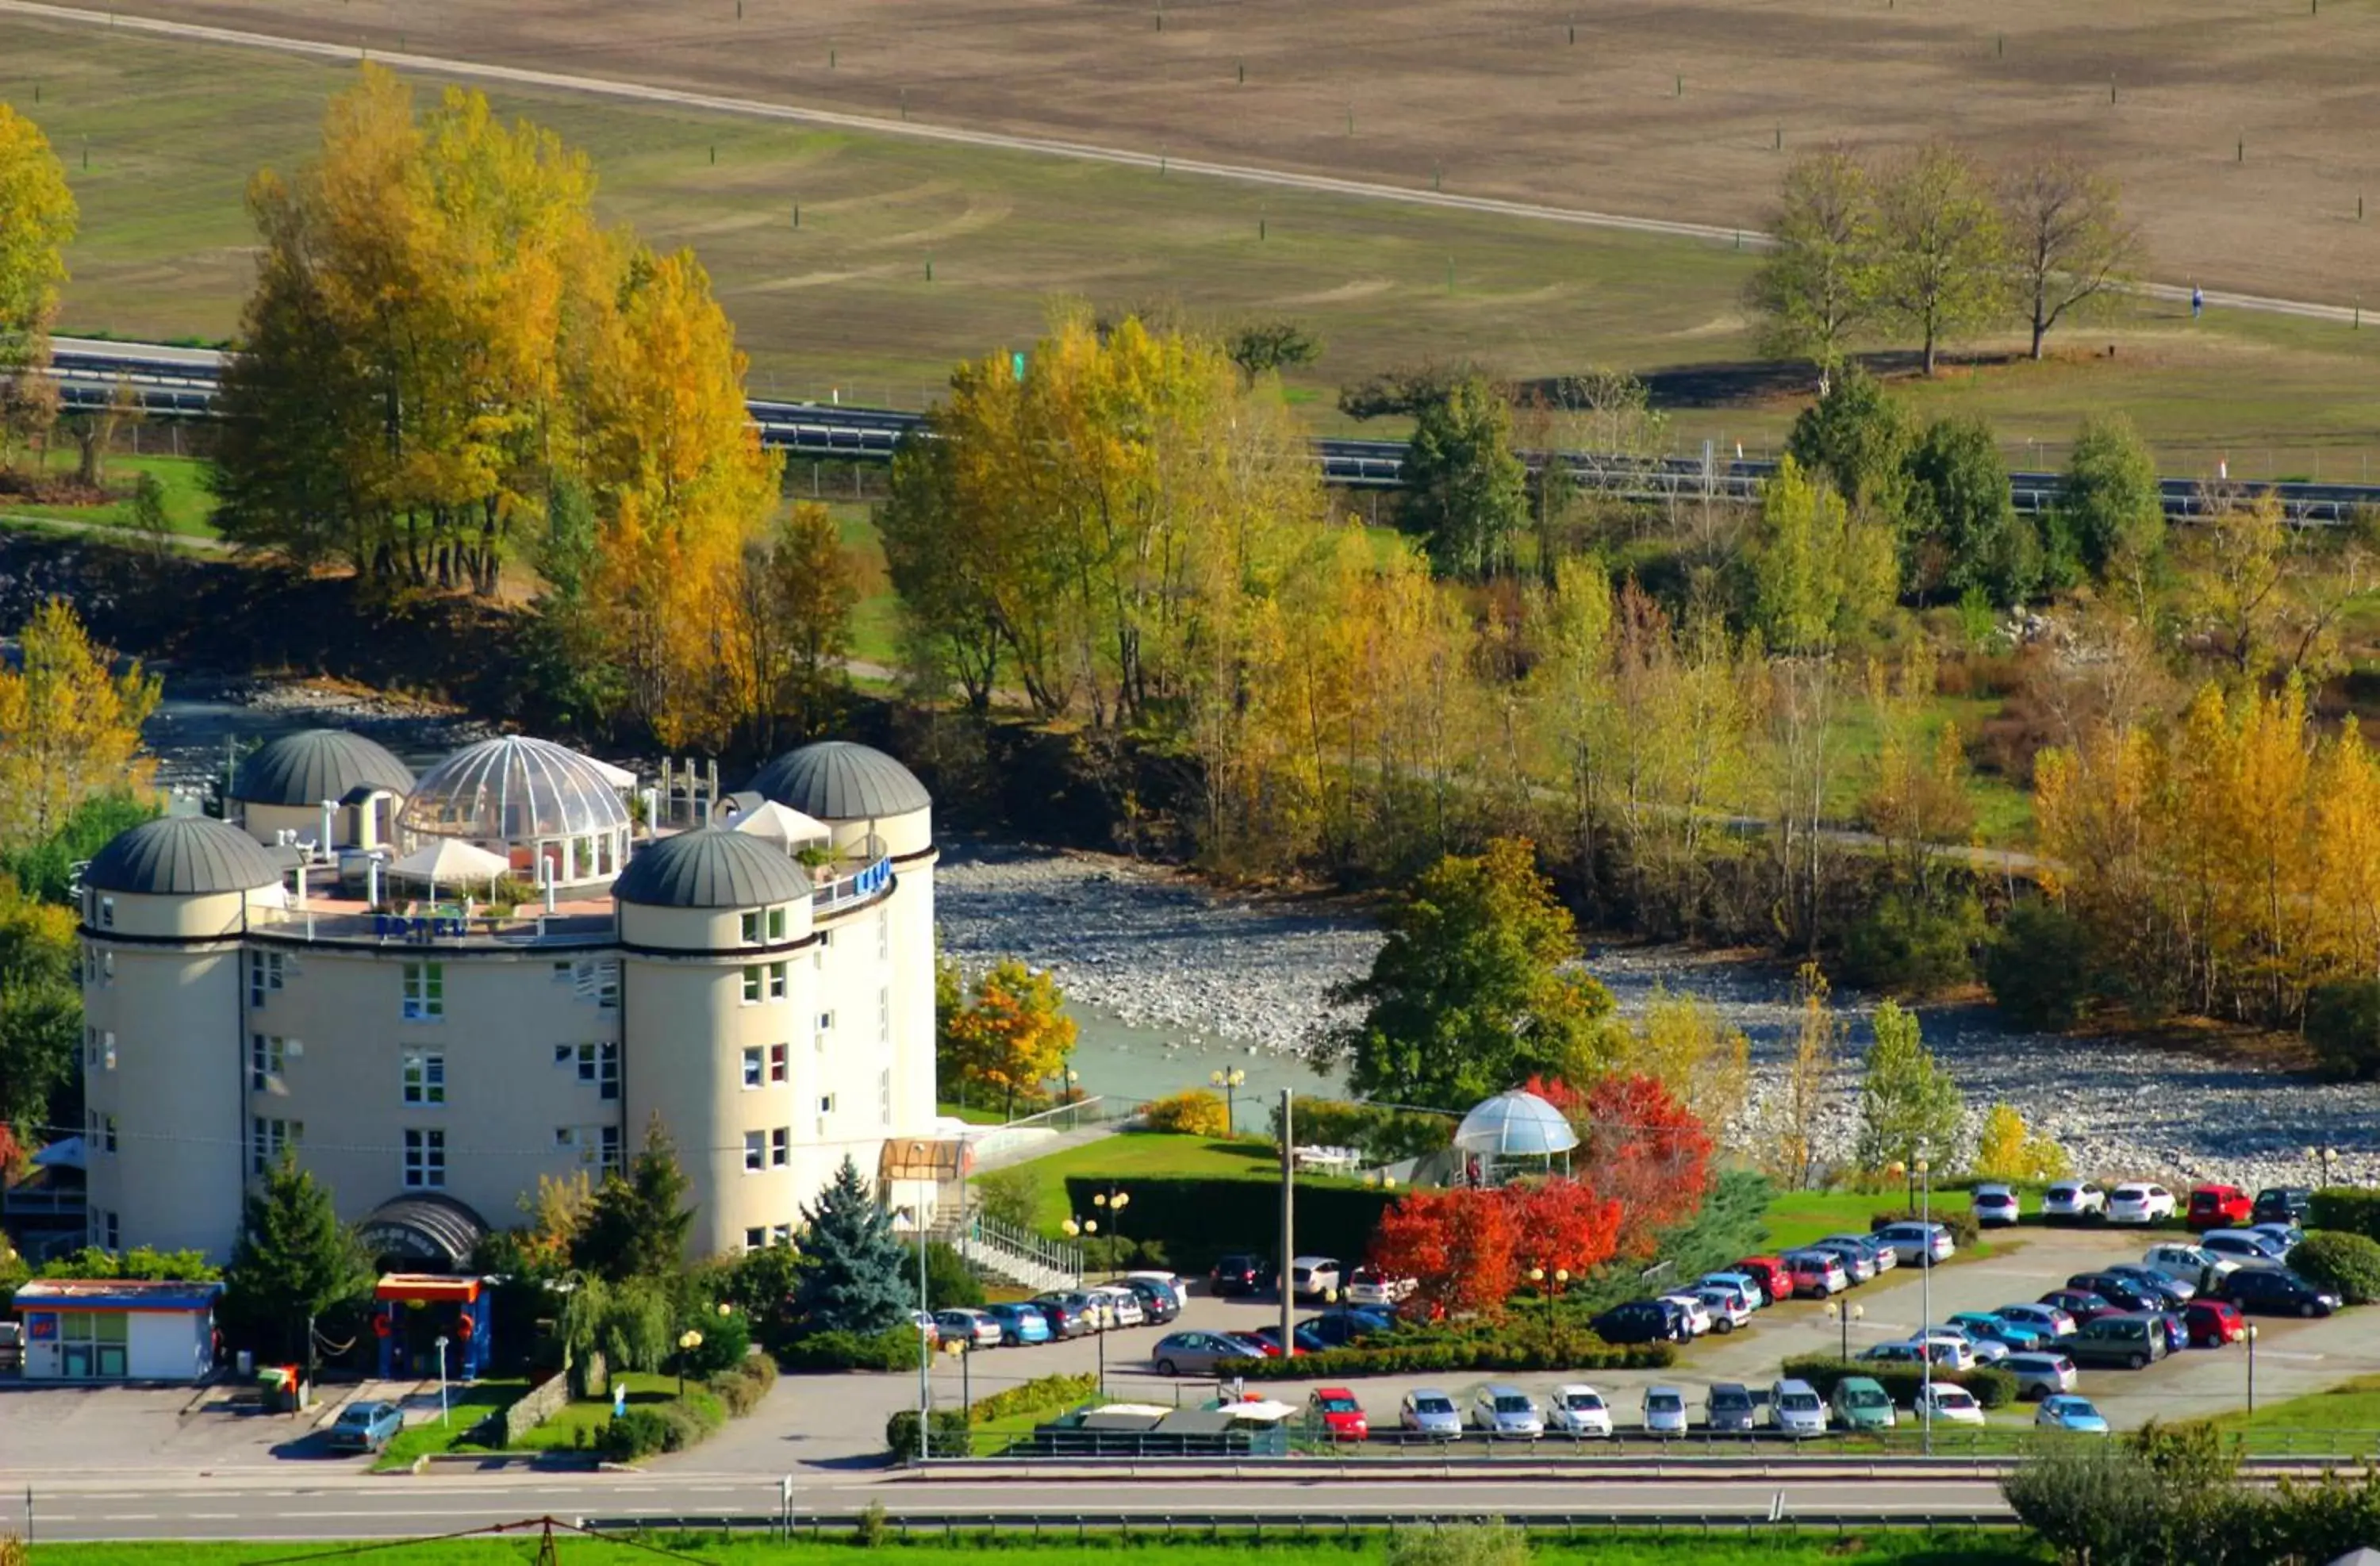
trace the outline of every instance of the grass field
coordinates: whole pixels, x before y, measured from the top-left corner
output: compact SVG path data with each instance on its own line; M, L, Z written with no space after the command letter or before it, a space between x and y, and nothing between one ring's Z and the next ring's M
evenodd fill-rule
M455 1450L481 1451L487 1449L467 1445L464 1439L485 1416L511 1405L529 1390L525 1378L487 1378L468 1386L457 1384L449 1389L447 1417L443 1423L434 1415L409 1414L406 1427L395 1437L373 1465L379 1471L404 1469L421 1456Z
M2304 1431L2342 1432L2380 1432L2380 1376L2366 1376L2348 1380L2319 1391L2293 1398L2265 1402L2252 1416L2241 1412L2220 1415L2212 1422L2226 1431L2243 1431L2256 1437Z
M1039 1204L1034 1219L1037 1227L1052 1235L1070 1215L1065 1182L1069 1177L1088 1175L1125 1182L1146 1176L1189 1176L1278 1183L1278 1155L1269 1144L1256 1140L1228 1141L1216 1138L1141 1131L1127 1131L1070 1147L1014 1167L1029 1171L1039 1181ZM1300 1174L1301 1186L1324 1177Z
M1467 357L1517 377L1620 364L1651 376L1681 444L1773 445L1799 405L1803 387L1755 365L1739 300L1750 258L1716 245L1101 166L1019 152L786 126L506 86L497 105L547 122L597 160L604 213L635 222L657 244L697 247L753 357L756 393L919 407L957 359L1030 342L1054 297L1081 297L1105 310L1158 305L1204 323L1287 314L1318 331L1328 348L1291 388L1318 427L1341 428L1336 386L1394 364ZM84 212L62 325L129 336L222 338L233 333L251 267L241 189L257 166L302 161L345 67L0 18L0 95L37 115L64 153ZM2144 307L2119 324L2073 333L2052 362L1960 366L1915 393L1925 406L1992 416L2018 461L2055 462L2084 409L2122 406L2160 443L2168 470L2360 477L2380 443L2380 331L2219 311L2194 324L2179 307ZM515 21L460 0L422 12L417 47L460 20L496 52ZM370 31L378 4L347 9L303 0L270 11L271 24ZM659 73L709 68L704 23L666 13L690 42L637 55ZM1135 84L1105 80L1051 113L1123 115ZM1553 194L1572 165L1548 143L1531 163ZM934 36L919 23L921 70L969 28ZM600 67L602 45L558 54L563 68ZM774 51L786 36L782 0L751 0L778 16L763 38ZM1411 43L1402 11L1382 25L1391 53ZM885 70L852 42L848 71ZM1478 107L1490 121L1512 111L1500 93ZM1083 19L1071 0L1049 8L1056 21ZM176 7L223 16L240 6Z
M114 455L107 460L104 476L108 488L128 491L142 471L154 475L163 486L168 528L182 536L211 538L216 535L211 521L215 503L204 481L204 463L189 457ZM28 504L10 497L0 497L0 510L13 516L62 519L125 528L134 526L129 498L101 506L70 506ZM75 461L69 452L54 450L47 455L47 470L71 474ZM31 463L37 470L44 464Z
M1796 1248L1831 1233L1847 1232L1865 1233L1875 1213L1897 1208L1903 1204L1900 1191L1870 1194L1838 1192L1786 1192L1773 1197L1766 1213L1769 1244L1773 1252ZM1932 1197L1933 1209L1941 1213L1968 1211L1972 1206L1970 1192L1936 1190Z

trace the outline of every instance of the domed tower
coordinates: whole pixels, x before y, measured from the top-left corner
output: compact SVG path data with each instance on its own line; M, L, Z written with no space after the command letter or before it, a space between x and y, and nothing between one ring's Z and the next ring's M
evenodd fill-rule
M809 877L781 845L724 828L705 828L662 839L639 852L613 886L623 950L624 1061L629 1157L656 1113L669 1129L693 1188L696 1214L687 1250L697 1256L788 1240L801 1210L840 1161L843 1148L821 1148L820 1099L837 1091L831 1064L811 1047L811 1026L819 1007Z
M624 796L634 776L552 742L512 734L468 747L443 760L421 777L396 819L399 853L408 854L437 837L455 838L507 857L514 875L532 883L547 880L566 892L599 886L615 877L626 861L632 822Z
M90 862L81 880L88 1190L93 1241L110 1247L197 1248L225 1260L236 1238L245 1182L251 1163L244 1020L249 987L241 942L252 908L284 908L286 896L280 860L239 829L210 819L166 817L119 833Z
M835 1085L822 1092L820 1136L861 1154L860 1136L910 1139L930 1137L936 1116L933 993L934 925L931 796L917 777L894 758L858 743L830 740L803 747L772 759L752 781L751 791L825 823L832 832L832 862L814 869L817 942L811 953L820 987L813 1052L833 1063ZM879 1193L889 1205L930 1211L934 1183L887 1175ZM862 1173L877 1175L861 1156Z
M227 797L249 834L261 844L276 844L284 832L322 844L327 812L330 836L325 848L374 848L391 841L395 813L414 786L413 772L389 750L369 738L338 730L312 729L288 734L271 742L238 765Z

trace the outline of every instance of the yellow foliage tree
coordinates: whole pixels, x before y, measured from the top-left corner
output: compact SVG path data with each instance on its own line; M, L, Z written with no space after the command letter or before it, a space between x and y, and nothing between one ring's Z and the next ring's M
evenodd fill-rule
M19 846L42 841L58 830L83 802L103 794L146 790L154 772L154 759L140 755L140 726L158 703L161 683L135 662L115 674L108 650L93 646L70 604L55 597L41 604L21 632L18 666L0 670L0 846Z
M40 127L0 101L0 374L47 362L47 334L55 314L57 286L67 275L62 254L77 230L78 210L62 165Z
M1693 996L1657 988L1642 1021L1631 1031L1612 1064L1615 1070L1656 1078L1674 1097L1686 1105L1715 1138L1722 1138L1743 1107L1749 1083L1750 1040L1742 1029L1725 1025L1706 1003Z
M1077 1037L1077 1024L1062 1012L1062 994L1049 973L1033 971L1014 958L1000 962L977 983L973 1002L948 1021L945 1029L955 1065L964 1077L1002 1093L1012 1115L1018 1094L1033 1094L1040 1084L1060 1074Z

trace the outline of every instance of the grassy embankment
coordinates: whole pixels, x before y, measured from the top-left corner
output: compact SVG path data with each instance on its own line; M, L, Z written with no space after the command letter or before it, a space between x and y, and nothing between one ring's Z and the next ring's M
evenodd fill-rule
M443 1452L477 1453L498 1450L466 1439L481 1418L512 1403L528 1390L528 1382L517 1378L489 1380L451 1390L449 1417L443 1425L433 1416L409 1424L373 1466L383 1471L405 1468L422 1455ZM589 1440L611 1419L613 1405L609 1399L575 1401L527 1434L509 1451L569 1451L578 1446L582 1431ZM618 1378L627 1383L629 1406L656 1408L676 1398L679 1384L674 1376L631 1372ZM687 1383L686 1400L717 1402L711 1394L694 1382Z

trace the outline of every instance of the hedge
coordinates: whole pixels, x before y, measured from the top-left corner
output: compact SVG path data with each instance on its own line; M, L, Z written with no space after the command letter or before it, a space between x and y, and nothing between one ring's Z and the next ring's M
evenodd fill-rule
M2350 1232L2380 1241L2380 1189L2348 1187L2327 1187L2313 1194L2307 1222L2308 1229Z
M977 1401L971 1407L972 1420L980 1423L1044 1413L1066 1411L1099 1395L1100 1380L1096 1374L1044 1376Z
M1930 1213L1930 1220L1941 1225L1948 1230L1957 1249L1962 1251L1972 1249L1978 1242L1981 1231L1972 1209L1936 1209ZM1894 1223L1927 1221L1927 1215L1921 1210L1898 1209L1878 1212L1870 1217L1871 1232Z
M1628 1370L1667 1368L1676 1364L1677 1347L1669 1341L1626 1346L1608 1344L1587 1333L1563 1333L1552 1340L1524 1331L1509 1336L1338 1348L1290 1357L1232 1363L1229 1373L1254 1380L1288 1379L1466 1371L1507 1371Z
M2312 1282L2334 1288L2347 1305L2367 1305L2380 1299L2380 1242L2360 1233L2325 1230L2313 1232L2289 1252L2288 1266Z
M921 1361L917 1329L905 1323L871 1336L836 1331L818 1333L798 1339L786 1345L780 1356L784 1368L795 1370L830 1370L860 1369L892 1371L914 1369Z
M1862 1376L1878 1382L1896 1403L1912 1406L1921 1387L1927 1379L1921 1366L1844 1360L1828 1355L1804 1355L1787 1358L1781 1367L1784 1378L1806 1380L1821 1397L1828 1397L1840 1380ZM1929 1378L1935 1383L1963 1386L1987 1409L1999 1407L2015 1401L2019 1386L2012 1373L1985 1366L1962 1372L1937 1366Z
M1280 1185L1268 1172L1264 1178L1239 1179L1177 1175L1135 1176L1128 1181L1131 1202L1126 1218L1126 1244L1159 1241L1173 1267L1185 1272L1202 1271L1226 1252L1252 1250L1270 1256L1278 1251ZM1378 1220L1397 1194L1348 1182L1301 1175L1297 1184L1294 1235L1297 1254L1335 1256L1351 1265L1366 1257ZM1114 1182L1101 1175L1076 1175L1066 1180L1069 1208L1076 1212L1093 1211L1092 1196L1104 1194Z
M749 1354L734 1366L716 1372L705 1383L721 1400L731 1417L743 1417L758 1406L777 1381L778 1372L774 1362L762 1354Z
M965 1412L955 1409L935 1409L929 1429L929 1455L951 1456L969 1456L970 1440ZM886 1450L898 1460L911 1460L919 1453L918 1412L914 1409L901 1409L889 1415L885 1428Z

